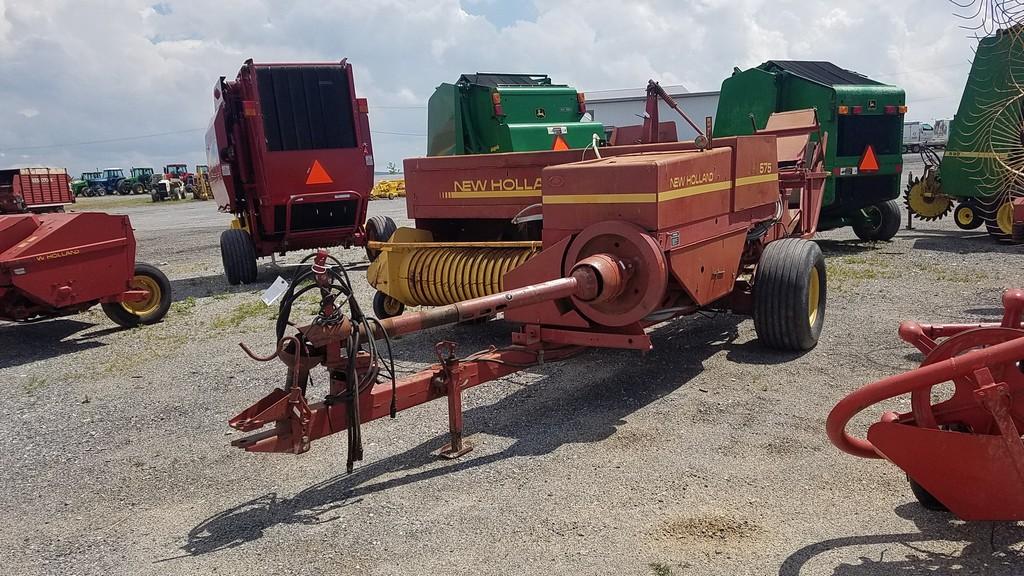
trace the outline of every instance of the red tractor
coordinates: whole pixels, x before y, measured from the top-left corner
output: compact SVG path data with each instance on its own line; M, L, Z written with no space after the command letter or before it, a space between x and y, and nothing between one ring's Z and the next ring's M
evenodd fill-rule
M378 217L365 224L367 205L373 182L373 159L366 100L356 97L352 68L346 61L322 64L257 64L247 60L233 82L221 77L213 91L216 111L206 138L210 185L219 209L235 216L230 229L223 231L220 241L224 270L230 285L256 281L258 258L291 251L336 246L366 245L367 240L387 240L396 225L388 218Z

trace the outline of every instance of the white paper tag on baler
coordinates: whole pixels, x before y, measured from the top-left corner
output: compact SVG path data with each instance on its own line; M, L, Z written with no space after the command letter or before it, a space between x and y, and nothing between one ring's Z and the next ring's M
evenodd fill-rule
M289 284L286 280L279 276L278 276L274 282L262 295L262 300L267 306L271 306L275 302L286 292Z

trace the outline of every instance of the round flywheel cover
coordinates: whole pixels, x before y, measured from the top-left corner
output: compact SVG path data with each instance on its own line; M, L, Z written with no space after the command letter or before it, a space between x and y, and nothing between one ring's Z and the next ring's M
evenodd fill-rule
M668 281L668 270L665 256L656 240L642 228L632 223L620 221L605 221L588 226L573 239L567 251L563 274L568 276L576 264L587 257L598 254L607 254L616 258L627 266L629 276L620 295L607 302L586 302L574 297L572 301L577 310L588 319L597 324L612 327L620 327L638 322L659 308L664 299Z

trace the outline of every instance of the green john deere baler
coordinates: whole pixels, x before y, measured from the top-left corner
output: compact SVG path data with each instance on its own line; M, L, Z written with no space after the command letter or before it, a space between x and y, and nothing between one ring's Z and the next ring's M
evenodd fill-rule
M570 86L555 84L545 75L511 74L478 74L463 74L454 84L441 84L428 101L428 156L439 156L527 151L567 148L583 148L594 143L594 137L604 140L604 127L600 122L585 121L585 96Z
M881 83L828 62L775 60L745 71L735 69L734 74L723 82L714 128L715 137L753 134L756 129L763 129L771 113L811 108L816 108L822 131L829 133L824 167L832 174L825 186L819 229L825 230L850 225L860 238L868 240L889 240L899 229L901 217L898 201L902 168L902 132L904 115L906 111L904 90Z

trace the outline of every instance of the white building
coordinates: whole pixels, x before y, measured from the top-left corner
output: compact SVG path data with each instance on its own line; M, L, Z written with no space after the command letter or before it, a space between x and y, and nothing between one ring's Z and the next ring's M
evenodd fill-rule
M646 86L630 89L602 90L585 90L587 109L593 112L594 120L603 123L606 127L615 126L628 126L642 124L646 103ZM718 106L719 92L689 92L683 85L662 85L666 92L675 99L680 108L699 126L703 128L706 116L714 117ZM692 140L697 134L678 114L662 101L659 101L659 122L675 121L679 141Z

